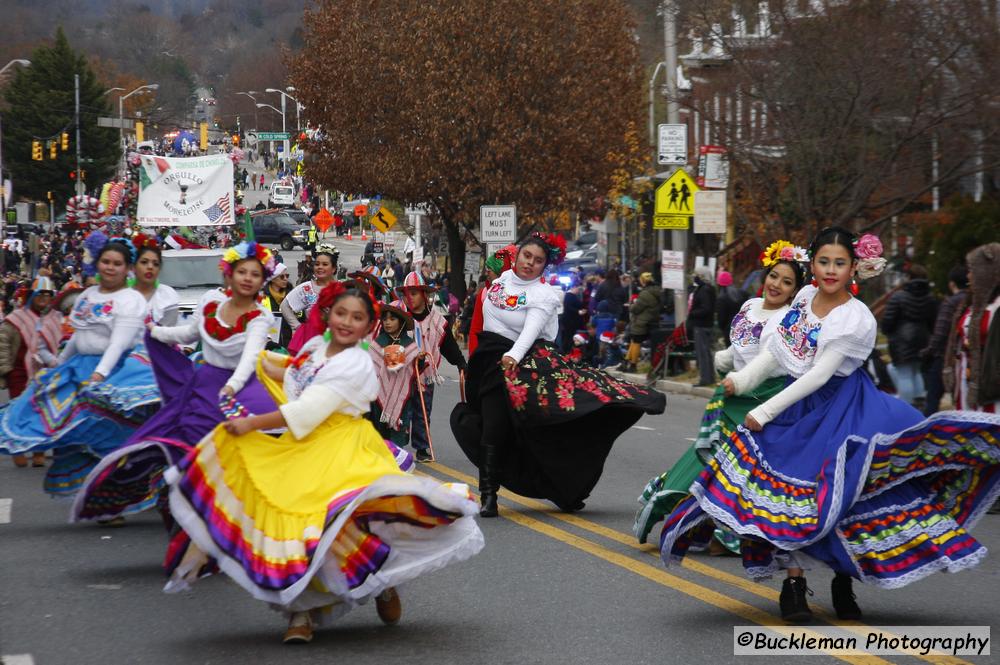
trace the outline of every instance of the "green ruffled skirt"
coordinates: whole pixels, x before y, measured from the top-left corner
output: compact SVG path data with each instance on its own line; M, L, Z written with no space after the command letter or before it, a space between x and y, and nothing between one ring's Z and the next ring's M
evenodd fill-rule
M640 543L645 543L653 527L665 518L681 500L689 494L688 490L714 454L718 441L724 437L728 438L739 424L743 423L748 413L782 390L786 384L786 377L775 377L766 381L750 393L726 398L722 385L718 387L706 406L697 439L671 469L649 481L638 498L641 507L636 516L633 531ZM715 538L733 553L739 553L739 539L729 531L716 529Z

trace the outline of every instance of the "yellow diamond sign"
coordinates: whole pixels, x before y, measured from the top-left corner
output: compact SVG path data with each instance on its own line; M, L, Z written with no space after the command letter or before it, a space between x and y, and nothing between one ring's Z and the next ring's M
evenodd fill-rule
M371 225L378 230L384 233L388 231L396 222L397 218L390 212L386 206L382 205L375 214L371 216L370 221Z
M694 194L700 190L698 186L688 174L682 169L678 169L662 184L658 187L655 193L655 201L653 229L672 229L685 230L691 228L695 210L695 199Z

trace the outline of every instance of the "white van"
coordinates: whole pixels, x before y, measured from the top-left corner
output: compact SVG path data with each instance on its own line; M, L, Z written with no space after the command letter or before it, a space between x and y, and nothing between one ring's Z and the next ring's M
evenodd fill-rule
M294 205L295 188L292 185L275 182L270 185L268 204L269 202L269 207L290 207Z

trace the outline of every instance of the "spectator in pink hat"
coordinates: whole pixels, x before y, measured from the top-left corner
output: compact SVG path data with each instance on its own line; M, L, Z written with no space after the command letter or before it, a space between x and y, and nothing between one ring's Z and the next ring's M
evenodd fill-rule
M719 270L716 282L719 287L719 291L716 303L716 312L719 329L726 331L730 330L732 321L748 297L747 293L733 284L732 274L724 270Z

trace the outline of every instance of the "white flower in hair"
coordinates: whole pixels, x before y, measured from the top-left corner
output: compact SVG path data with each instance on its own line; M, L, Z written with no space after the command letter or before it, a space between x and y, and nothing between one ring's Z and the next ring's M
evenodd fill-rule
M858 260L856 273L858 278L864 280L877 276L883 272L887 263L886 259L879 257L875 258L863 258Z

